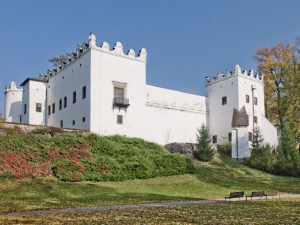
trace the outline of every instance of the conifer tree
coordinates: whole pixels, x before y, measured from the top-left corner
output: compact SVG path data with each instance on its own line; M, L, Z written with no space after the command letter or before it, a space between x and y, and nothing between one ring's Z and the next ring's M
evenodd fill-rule
M197 135L196 133L197 139L196 149L194 152L194 157L199 160L202 161L207 162L212 160L214 156L215 152L213 148L212 148L210 144L211 142L211 137L209 133L209 129L205 127L205 126L203 123L201 127L197 129Z
M296 140L288 124L285 124L281 133L280 140L280 147L282 150L284 157L288 160L297 160L299 155L296 146Z
M251 144L252 148L252 154L259 154L259 151L263 143L264 139L260 129L258 126L256 126L253 131L253 135Z

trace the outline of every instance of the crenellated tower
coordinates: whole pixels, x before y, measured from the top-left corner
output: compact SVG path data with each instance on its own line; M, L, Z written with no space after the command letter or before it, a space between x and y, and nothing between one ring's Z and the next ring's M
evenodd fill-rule
M13 80L10 85L6 85L4 95L5 93L5 104L4 115L6 119L7 122L20 122L21 120L22 102L22 88L18 88L16 83Z

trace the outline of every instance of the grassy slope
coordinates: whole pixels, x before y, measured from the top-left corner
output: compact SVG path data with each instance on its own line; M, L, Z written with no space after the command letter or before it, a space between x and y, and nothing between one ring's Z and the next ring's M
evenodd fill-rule
M225 156L216 155L212 163L196 163L197 173L195 174L180 175L165 177L160 177L143 180L133 180L114 182L96 182L98 183L86 182L74 183L62 182L53 178L18 180L0 179L0 212L23 211L37 209L42 209L102 205L129 204L150 202L207 199L222 198L230 192L242 190L248 192L255 190L278 190L285 193L300 193L300 178L280 177L251 169Z

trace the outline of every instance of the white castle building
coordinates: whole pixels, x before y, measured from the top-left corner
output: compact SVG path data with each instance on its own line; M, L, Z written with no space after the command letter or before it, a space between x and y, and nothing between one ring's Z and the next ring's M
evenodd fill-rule
M96 46L96 37L92 32L89 36L89 42L77 45L76 53L67 54L67 59L58 64L56 69L48 69L47 74L42 74L37 78L28 78L18 87L14 81L5 87L5 117L7 122L17 122L36 125L41 125L83 129L102 135L112 135L117 134L132 137L138 137L161 144L165 144L173 142L195 142L197 129L203 124L209 127L213 144L219 144L226 141L232 141L232 158L241 158L249 156L249 141L254 124L260 127L266 141L272 145L277 145L277 130L264 116L263 76L253 74L252 70L243 72L237 64L233 72L229 71L224 75L221 71L217 77L206 78L206 88L207 96L200 96L152 86L146 84L146 69L147 53L145 48L140 50L137 56L132 48L124 55L122 42L117 42L111 51L109 45L106 41L100 46ZM243 123L233 122L233 116L234 109L243 109L249 117Z

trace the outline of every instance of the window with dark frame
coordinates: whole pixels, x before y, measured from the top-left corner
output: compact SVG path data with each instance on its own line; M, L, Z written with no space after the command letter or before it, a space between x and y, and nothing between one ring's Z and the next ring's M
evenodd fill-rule
M24 104L24 114L28 113L27 112L27 104Z
M59 102L59 110L63 109L62 108L62 99L60 99Z
M60 126L62 129L63 125L63 120L61 120L60 122Z
M114 87L114 97L117 98L123 99L125 95L124 94L124 88L116 87Z
M67 97L64 97L64 108L68 107L67 106Z
M86 86L82 87L82 99L85 99L86 97Z
M257 118L258 117L254 116L254 123L257 123Z
M254 105L257 105L258 104L258 100L257 97L254 97Z
M252 132L248 132L248 140L250 141L254 140L252 138Z
M36 103L36 112L42 112L42 104L40 103Z
M53 103L52 106L52 114L56 113L55 112L55 103Z
M51 105L49 105L48 108L48 115L51 115Z
M82 122L85 122L85 117L82 117Z
M20 124L22 121L22 115L19 115Z
M228 141L231 142L232 140L232 133L228 133Z
M225 97L222 97L222 105L226 105L227 103L227 96L223 96Z
M76 103L76 91L74 91L73 94L73 104Z
M213 143L217 143L217 135L213 135Z
M117 124L123 124L123 116L121 115L117 115Z
M250 100L249 95L246 95L246 103L250 103Z
M73 127L75 124L75 120L73 120L72 123Z

